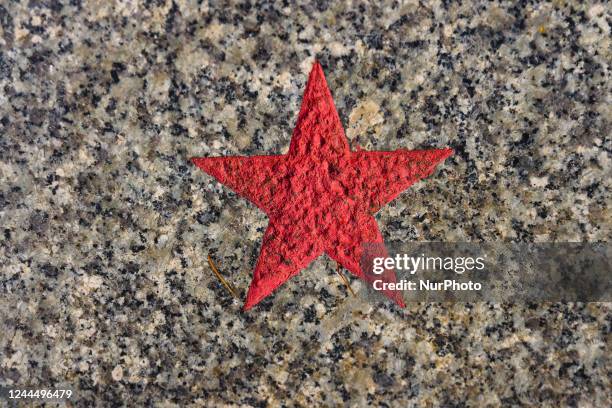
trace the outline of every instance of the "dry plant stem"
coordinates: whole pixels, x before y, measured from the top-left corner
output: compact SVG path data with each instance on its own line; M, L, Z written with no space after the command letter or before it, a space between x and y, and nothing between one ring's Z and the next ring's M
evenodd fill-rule
M356 295L352 289L347 279L341 272L340 268L340 264L337 264L337 268L336 271L341 278L344 283L354 298Z
M210 255L208 255L208 262L213 272L224 286L230 292L234 298L238 298L237 294L233 288L224 278L219 272L216 267Z

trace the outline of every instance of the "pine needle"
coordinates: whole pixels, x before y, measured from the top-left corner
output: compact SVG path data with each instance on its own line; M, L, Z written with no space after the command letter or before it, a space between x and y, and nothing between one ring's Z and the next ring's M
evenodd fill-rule
M234 289L225 279L219 272L216 267L210 255L208 255L208 262L211 269L218 279L233 296L234 298L238 298L238 296Z
M337 273L341 278L344 283L354 298L356 295L352 289L348 280L341 272L340 264L338 262L336 271Z

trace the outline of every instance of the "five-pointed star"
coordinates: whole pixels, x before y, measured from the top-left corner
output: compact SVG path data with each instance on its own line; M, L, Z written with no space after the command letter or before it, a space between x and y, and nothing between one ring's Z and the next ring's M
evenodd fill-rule
M296 275L320 255L325 253L359 278L367 279L360 266L364 243L382 243L383 239L373 214L416 181L432 173L436 165L452 154L452 149L377 151L351 151L320 64L316 61L310 73L288 154L284 155L216 157L191 159L197 166L240 195L248 199L267 214L269 221L244 307L247 311L291 277ZM403 303L398 293L385 293L402 307ZM395 273L386 280L395 281Z

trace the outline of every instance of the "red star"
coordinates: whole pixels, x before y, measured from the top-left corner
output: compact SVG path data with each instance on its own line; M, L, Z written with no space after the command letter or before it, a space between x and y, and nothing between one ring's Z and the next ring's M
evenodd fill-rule
M191 159L197 166L240 195L248 199L267 214L269 222L244 307L244 311L255 305L290 278L296 275L320 255L325 253L359 278L367 279L360 267L363 243L382 243L383 239L373 214L418 180L432 173L436 165L452 154L452 149L377 151L372 152L362 151L351 152L320 63L315 62L310 74L288 153L284 155L246 157L242 156L199 158ZM385 293L403 307L403 303L399 292ZM385 281L395 281L395 273L385 275Z

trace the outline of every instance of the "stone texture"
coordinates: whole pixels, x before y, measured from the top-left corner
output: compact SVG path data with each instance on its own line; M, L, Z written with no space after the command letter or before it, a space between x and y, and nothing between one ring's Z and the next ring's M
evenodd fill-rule
M194 167L187 159L194 156L286 154L309 70L315 57L321 61L352 148L379 149L453 147L456 152L431 178L412 187L376 215L384 237L393 243L411 240L480 241L608 241L610 237L610 9L605 3L560 1L544 2L305 2L286 6L281 3L154 1L29 1L0 3L0 277L0 385L75 387L75 405L244 405L387 404L393 406L530 405L610 406L610 304L411 304L401 311L390 303L373 304L349 296L328 258L322 257L251 312L245 314L207 268L208 253L244 298L267 220L262 212ZM359 281L351 281L355 291L363 289Z

